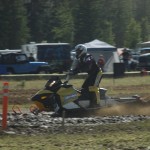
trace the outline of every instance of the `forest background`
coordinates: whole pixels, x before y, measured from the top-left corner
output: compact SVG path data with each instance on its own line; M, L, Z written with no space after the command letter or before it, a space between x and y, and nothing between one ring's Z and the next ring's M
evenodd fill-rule
M19 49L21 45L32 41L37 42L47 41L48 42L65 42L69 43L73 46L80 43L85 43L95 39L100 39L98 40L104 41L117 47L126 47L134 49L137 43L150 40L150 0L84 0L0 0L0 49Z

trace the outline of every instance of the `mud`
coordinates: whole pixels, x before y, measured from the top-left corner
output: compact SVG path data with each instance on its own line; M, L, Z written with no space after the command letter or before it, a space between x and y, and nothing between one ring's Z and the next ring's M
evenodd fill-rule
M108 107L110 106L97 110L84 112L76 112L72 117L65 115L65 118L62 117L54 118L51 117L52 112L43 112L37 115L30 113L29 109L24 109L26 110L21 112L23 113L17 113L9 112L7 120L7 129L5 130L1 130L2 128L2 114L0 114L0 134L20 134L35 135L40 134L55 133L59 133L63 132L68 133L85 132L89 132L92 131L95 126L106 124L116 124L130 122L135 122L139 121L148 120L150 119L150 102L147 100L150 100L150 93L144 93L142 96L144 97L143 102L133 103L128 104L124 104ZM37 92L37 89L33 89L31 90L12 90L10 91L9 102L11 104L26 104L26 103L30 104L32 102L28 99ZM132 86L130 89L128 86L128 91L129 90L130 90L137 87ZM115 87L119 92L120 87ZM144 86L140 86L141 89ZM124 88L125 91L127 88L125 87ZM148 88L150 87L145 87Z
M143 104L139 103L136 104L127 104L116 106L105 108L99 110L81 113L81 112L76 113L76 116L70 117L66 115L67 116L61 117L51 117L52 112L43 112L37 115L35 115L29 112L19 113L14 113L12 112L8 114L7 123L7 129L5 130L1 130L0 133L3 134L15 134L32 135L54 133L54 134L63 132L68 133L89 132L95 128L93 127L106 124L117 124L129 122L136 122L146 120L150 120L150 104L148 103ZM2 120L2 114L0 114L0 123ZM2 127L1 124L0 127Z

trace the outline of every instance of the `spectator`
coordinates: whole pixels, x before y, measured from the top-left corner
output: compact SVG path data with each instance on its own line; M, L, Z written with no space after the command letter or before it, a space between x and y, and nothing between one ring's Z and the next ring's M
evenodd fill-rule
M129 69L129 62L130 56L129 52L125 47L122 54L122 58L125 66L125 70L128 71L129 71L130 67Z
M30 56L28 57L29 61L34 62L32 61L36 61L35 60L33 56L33 53L30 53Z
M103 71L104 71L105 59L103 55L101 54L99 57L97 64L102 70Z

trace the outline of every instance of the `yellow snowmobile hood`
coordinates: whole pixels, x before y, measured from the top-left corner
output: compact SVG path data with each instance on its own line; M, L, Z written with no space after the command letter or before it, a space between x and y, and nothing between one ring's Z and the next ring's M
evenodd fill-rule
M58 90L57 93L60 97L62 105L66 104L67 103L71 102L77 99L78 99L79 93L78 92L74 90L72 86L71 86L67 88L67 91L66 88L63 87Z

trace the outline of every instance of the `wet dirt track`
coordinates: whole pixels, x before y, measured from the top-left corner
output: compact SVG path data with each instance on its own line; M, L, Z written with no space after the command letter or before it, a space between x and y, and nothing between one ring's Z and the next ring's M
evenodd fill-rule
M82 131L83 132L88 132L94 128L96 126L106 124L114 124L130 122L135 122L139 121L148 120L150 119L150 103L143 104L139 103L135 103L137 104L127 104L116 106L106 108L95 111L83 113L78 113L75 115L71 117L69 116L64 118L60 117L55 118L51 117L52 112L43 112L37 115L31 114L33 113L28 112L21 114L9 113L8 115L7 128L8 129L0 133L7 134L25 134L34 135L38 134L55 133L60 133L65 131L67 133L77 133ZM0 113L0 123L2 120L2 116Z
M5 133L9 134L36 134L57 133L64 132L64 130L69 133L85 131L84 132L90 131L97 125L109 124L116 123L121 123L130 122L141 121L145 120L150 119L150 102L144 102L142 103L124 104L111 107L108 107L95 111L83 113L77 113L72 117L67 117L67 115L64 121L61 117L57 118L53 118L51 117L51 113L47 112L44 112L38 115L37 116L31 113L30 113L29 109L25 112L22 114L15 114L11 112L9 112L8 117L8 127L6 131L5 129ZM21 90L15 89L17 90L11 90L9 99L10 99L9 103L12 104L24 104L29 103L28 98L30 98L33 94L37 92L37 89L27 90ZM140 88L138 87L133 86L130 88L124 87L124 91L125 90L130 90L134 88L138 89L145 88L145 86L140 86ZM150 100L150 93L145 93L141 96L146 98L146 100ZM115 87L115 90L122 94L119 90L122 90L123 87ZM0 116L0 129L1 127L2 115L1 113ZM0 134L4 133L3 131L0 131ZM150 86L148 86L147 88L149 88Z

